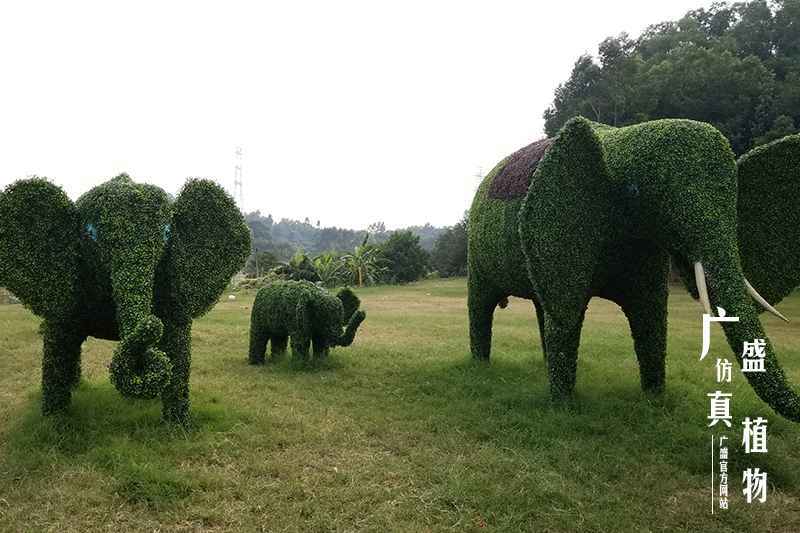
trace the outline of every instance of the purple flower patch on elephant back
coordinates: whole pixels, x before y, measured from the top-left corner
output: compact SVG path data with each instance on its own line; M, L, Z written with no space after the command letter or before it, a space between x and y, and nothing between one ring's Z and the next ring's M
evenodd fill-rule
M505 200L515 199L524 196L528 189L533 174L546 151L553 142L553 138L546 138L535 142L519 150L510 156L507 163L492 181L488 193L489 198Z

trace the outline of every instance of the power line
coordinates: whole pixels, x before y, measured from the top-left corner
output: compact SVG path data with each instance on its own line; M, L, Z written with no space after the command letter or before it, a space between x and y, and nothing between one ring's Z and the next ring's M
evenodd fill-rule
M243 150L241 146L236 146L235 151L234 183L233 195L238 204L240 209L244 210L243 199L243 179L242 168Z

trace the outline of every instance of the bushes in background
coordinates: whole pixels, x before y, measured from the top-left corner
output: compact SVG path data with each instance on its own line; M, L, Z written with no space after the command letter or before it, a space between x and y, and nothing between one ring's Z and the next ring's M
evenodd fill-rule
M442 277L463 276L467 274L467 225L468 211L462 219L454 226L445 230L437 240L430 258L431 267Z
M416 281L423 277L427 271L429 256L421 247L419 243L420 238L409 231L394 232L387 241L380 245L381 252L387 263L387 276L392 283L406 283Z

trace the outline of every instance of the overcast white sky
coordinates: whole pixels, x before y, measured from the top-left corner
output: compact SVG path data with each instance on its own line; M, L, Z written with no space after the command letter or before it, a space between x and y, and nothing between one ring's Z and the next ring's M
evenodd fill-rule
M0 187L29 174L48 176L73 198L122 171L176 193L187 176L212 177L232 189L235 145L243 146L244 208L287 217L358 229L381 219L390 228L416 224L451 225L467 209L479 181L475 173L543 135L542 115L558 83L566 79L578 55L593 52L604 37L625 31L635 36L649 24L679 17L688 10L711 3L705 0L577 2L441 1L352 2L331 2L55 2L4 2L0 15Z

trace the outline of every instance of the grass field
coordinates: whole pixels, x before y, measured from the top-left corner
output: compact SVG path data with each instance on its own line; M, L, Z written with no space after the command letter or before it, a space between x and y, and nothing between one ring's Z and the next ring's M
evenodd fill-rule
M46 420L39 414L41 349L37 319L19 305L0 306L0 531L191 531L195 530L292 531L800 531L800 427L781 419L757 399L738 371L728 389L733 393L734 428L727 433L733 444L730 469L731 509L711 516L711 465L706 393L715 390L714 357L732 357L717 327L710 357L699 362L700 307L679 289L670 300L670 334L666 394L653 401L642 394L627 324L617 306L602 300L592 301L583 332L576 399L568 405L552 405L547 398L547 380L531 303L517 299L496 314L493 360L488 367L469 358L464 279L360 290L368 316L351 348L335 350L327 365L311 370L296 369L288 359L258 368L246 364L251 293L220 304L208 316L194 323L192 385L194 428L184 432L160 423L160 403L123 400L109 382L107 367L114 344L91 339L84 347L83 378L68 415ZM786 371L800 385L800 326L763 318ZM739 449L741 417L763 415L769 419L769 454L748 457ZM741 471L749 465L769 472L770 490L767 503L747 505L741 497ZM783 313L800 321L800 293L781 304Z

